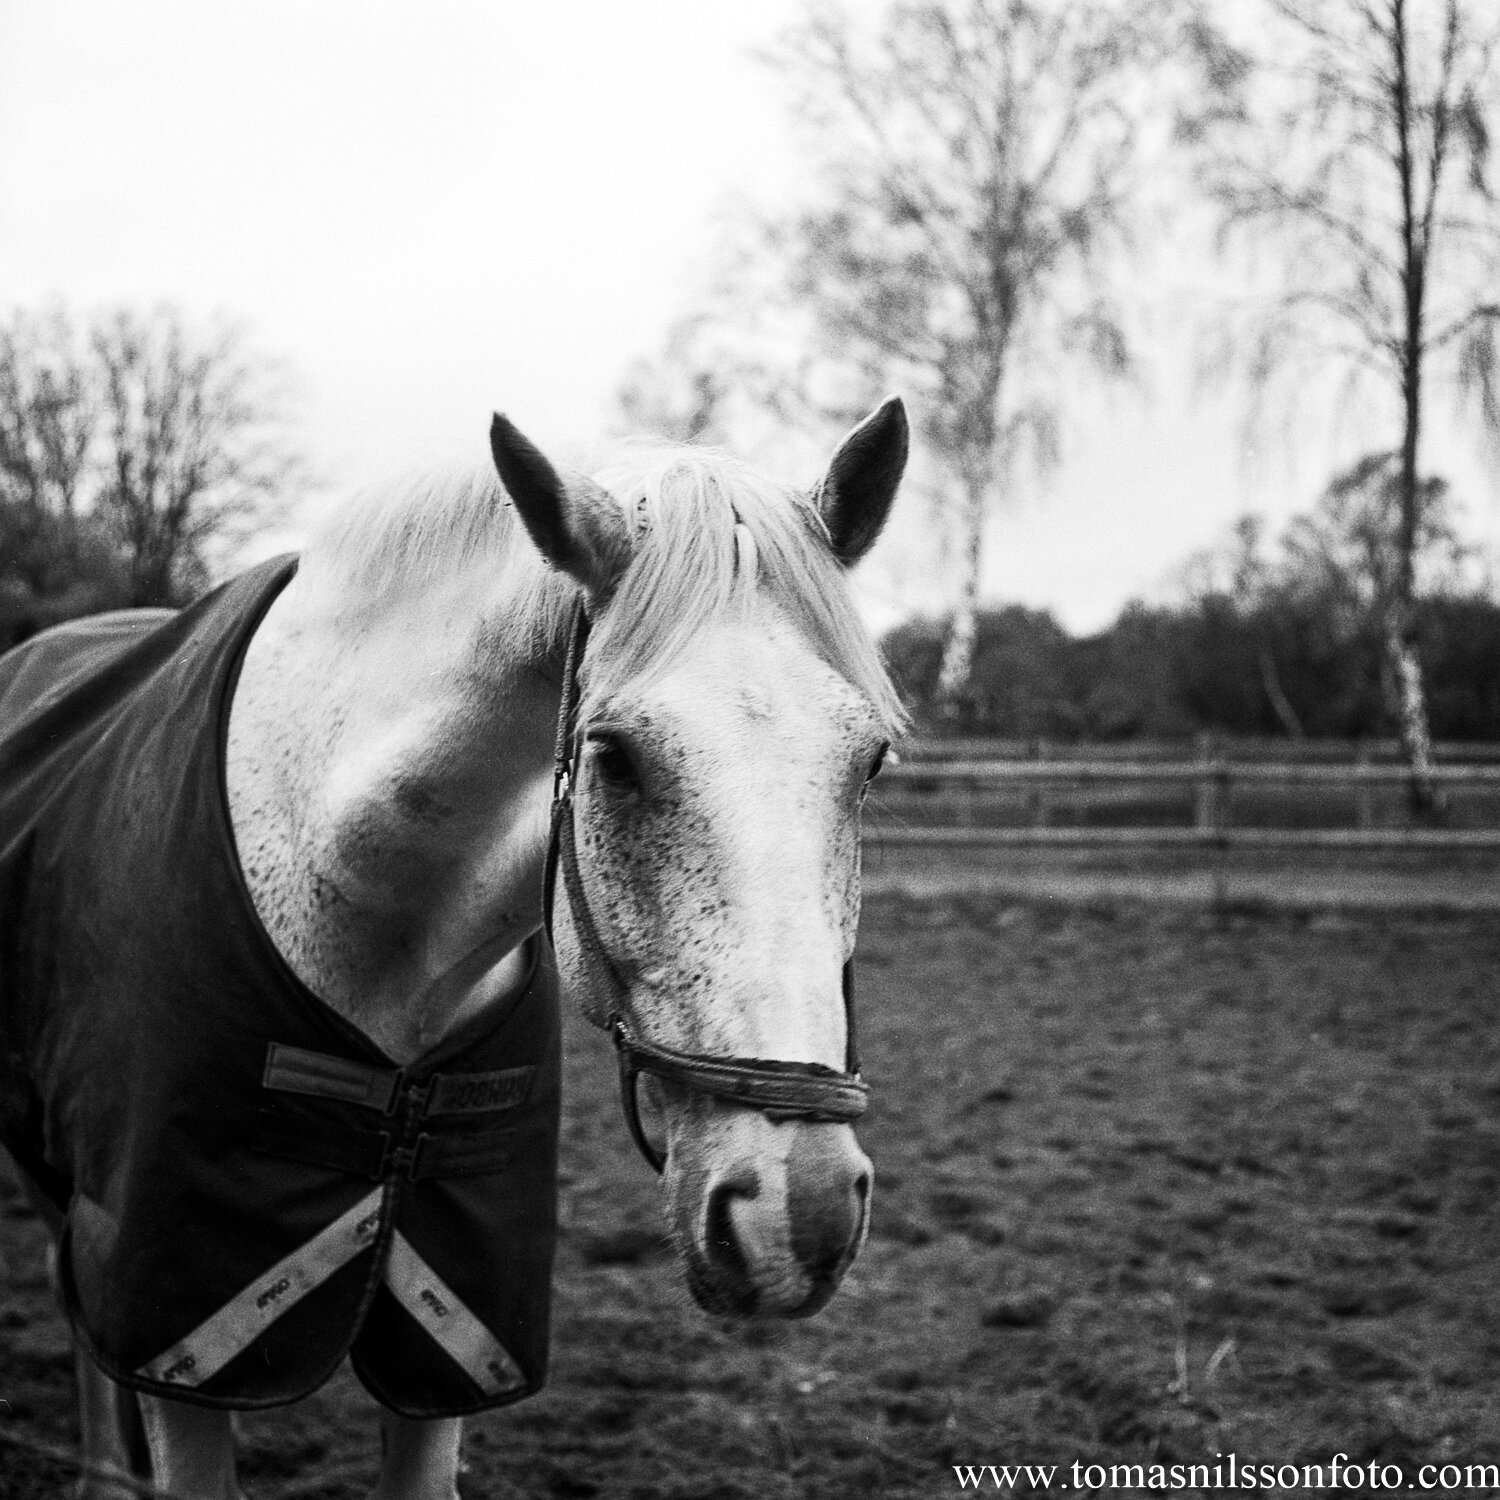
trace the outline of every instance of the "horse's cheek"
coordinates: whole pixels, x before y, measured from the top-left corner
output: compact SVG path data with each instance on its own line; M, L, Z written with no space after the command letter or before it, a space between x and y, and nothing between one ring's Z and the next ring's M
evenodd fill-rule
M857 819L841 821L831 835L829 857L826 865L825 906L830 920L841 934L846 948L852 945L859 921L861 905L861 881L859 827Z
M637 810L601 806L588 810L583 841L586 863L592 878L587 884L601 936L620 957L636 961L659 947L659 928L661 863L651 822Z
M674 796L615 810L601 810L602 815L591 819L587 839L590 858L599 875L600 917L627 953L660 955L687 934L677 932L685 913L698 909L713 882L707 827L683 798Z

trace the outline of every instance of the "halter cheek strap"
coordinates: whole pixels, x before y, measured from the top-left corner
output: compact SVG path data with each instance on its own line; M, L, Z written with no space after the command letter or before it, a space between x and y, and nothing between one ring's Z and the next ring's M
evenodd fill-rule
M565 666L557 734L549 845L544 871L543 908L548 941L552 940L558 869L591 990L608 997L602 1026L610 1032L617 1050L623 1111L633 1140L656 1172L663 1170L664 1158L647 1137L639 1116L637 1076L645 1071L708 1095L760 1110L771 1119L850 1123L865 1113L869 1088L859 1075L855 1035L852 959L845 962L842 977L847 1039L845 1072L819 1064L774 1059L729 1057L683 1052L650 1042L638 1034L626 1008L628 990L598 930L581 879L574 837L572 787L576 758L579 671L588 636L589 622L580 602L575 614Z

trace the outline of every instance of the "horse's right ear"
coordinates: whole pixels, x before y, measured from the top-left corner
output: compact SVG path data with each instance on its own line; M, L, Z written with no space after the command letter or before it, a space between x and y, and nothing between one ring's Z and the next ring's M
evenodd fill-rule
M594 600L606 599L631 559L629 530L618 504L603 488L584 476L572 475L565 480L542 453L505 416L494 414L489 442L495 466L534 544L547 561L574 578Z

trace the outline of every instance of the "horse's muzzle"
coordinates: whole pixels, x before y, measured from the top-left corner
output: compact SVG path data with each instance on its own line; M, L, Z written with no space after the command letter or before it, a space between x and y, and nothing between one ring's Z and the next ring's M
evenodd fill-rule
M872 1168L847 1125L794 1121L776 1124L749 1110L732 1110L734 1153L726 1157L713 1150L669 1185L678 1243L682 1247L689 1290L706 1312L739 1317L804 1317L827 1303L862 1244L869 1220Z

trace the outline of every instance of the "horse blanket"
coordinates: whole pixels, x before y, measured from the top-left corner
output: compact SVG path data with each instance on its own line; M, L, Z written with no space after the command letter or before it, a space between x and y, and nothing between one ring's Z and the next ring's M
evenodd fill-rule
M225 796L224 757L229 705L245 645L296 564L278 558L178 612L136 611L84 619L44 633L0 658L0 1140L66 1220L59 1262L64 1293L83 1346L109 1375L135 1389L207 1405L257 1407L298 1399L322 1384L346 1354L375 1398L408 1417L457 1415L525 1397L544 1381L555 1217L560 1052L555 970L542 942L533 939L530 977L511 1001L403 1069L299 982L260 923L238 864Z

